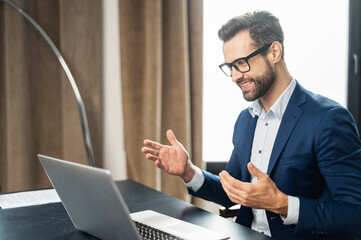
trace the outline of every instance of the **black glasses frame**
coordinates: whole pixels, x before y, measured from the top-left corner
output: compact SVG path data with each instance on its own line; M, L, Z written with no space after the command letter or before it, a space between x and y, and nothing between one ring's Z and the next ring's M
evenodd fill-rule
M227 66L228 70L229 68L231 73L232 71L232 67L233 67L238 71L242 73L245 73L250 71L251 69L251 67L248 61L251 58L268 50L268 48L273 44L271 43L260 48L253 52L249 55L245 57L239 58L235 60L231 63L224 63L220 65L219 66L223 73L228 76L230 77L233 75L226 73L229 71L224 71L222 67ZM248 69L247 71L243 71L239 69L237 65L234 63L240 60L244 60L247 64L248 65Z

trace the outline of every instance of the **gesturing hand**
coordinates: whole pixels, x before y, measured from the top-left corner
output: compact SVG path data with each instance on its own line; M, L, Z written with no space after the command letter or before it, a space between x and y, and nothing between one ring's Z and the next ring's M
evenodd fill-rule
M167 145L163 145L159 143L149 140L144 140L144 145L149 147L142 147L142 152L146 154L146 158L153 161L157 167L161 169L165 172L174 175L182 177L187 183L193 178L194 174L194 167L190 160L187 152L184 148L182 144L177 140L174 134L171 130L168 130L166 134L171 146Z
M226 171L222 171L219 175L221 179L222 186L228 196L232 202L248 207L259 209L265 209L287 217L288 203L288 199L287 195L281 192L267 174L264 174L251 163L248 163L247 167L251 174L257 177L258 181L253 183L243 182L238 180L234 178Z

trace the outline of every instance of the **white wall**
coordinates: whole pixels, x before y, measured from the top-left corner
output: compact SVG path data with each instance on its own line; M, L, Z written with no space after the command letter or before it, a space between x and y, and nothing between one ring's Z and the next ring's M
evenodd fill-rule
M102 37L102 58L103 98L103 152L104 168L109 169L112 173L114 180L121 180L127 178L124 144L124 138L122 105L120 64L119 21L119 15L118 0L103 0L102 3L102 26L103 30Z

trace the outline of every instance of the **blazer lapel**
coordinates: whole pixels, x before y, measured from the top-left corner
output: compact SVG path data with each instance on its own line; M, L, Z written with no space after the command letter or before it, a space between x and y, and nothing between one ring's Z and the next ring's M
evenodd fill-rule
M303 112L299 107L302 103L306 102L305 92L303 88L297 83L297 84L282 119L274 144L267 172L268 175L270 175L275 165L291 134L295 126Z

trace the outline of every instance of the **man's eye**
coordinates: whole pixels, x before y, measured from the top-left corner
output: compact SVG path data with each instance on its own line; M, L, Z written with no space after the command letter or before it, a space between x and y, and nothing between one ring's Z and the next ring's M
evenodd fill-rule
M239 67L247 65L247 63L244 59L240 59L236 61L235 60L234 65L237 65L235 66Z

